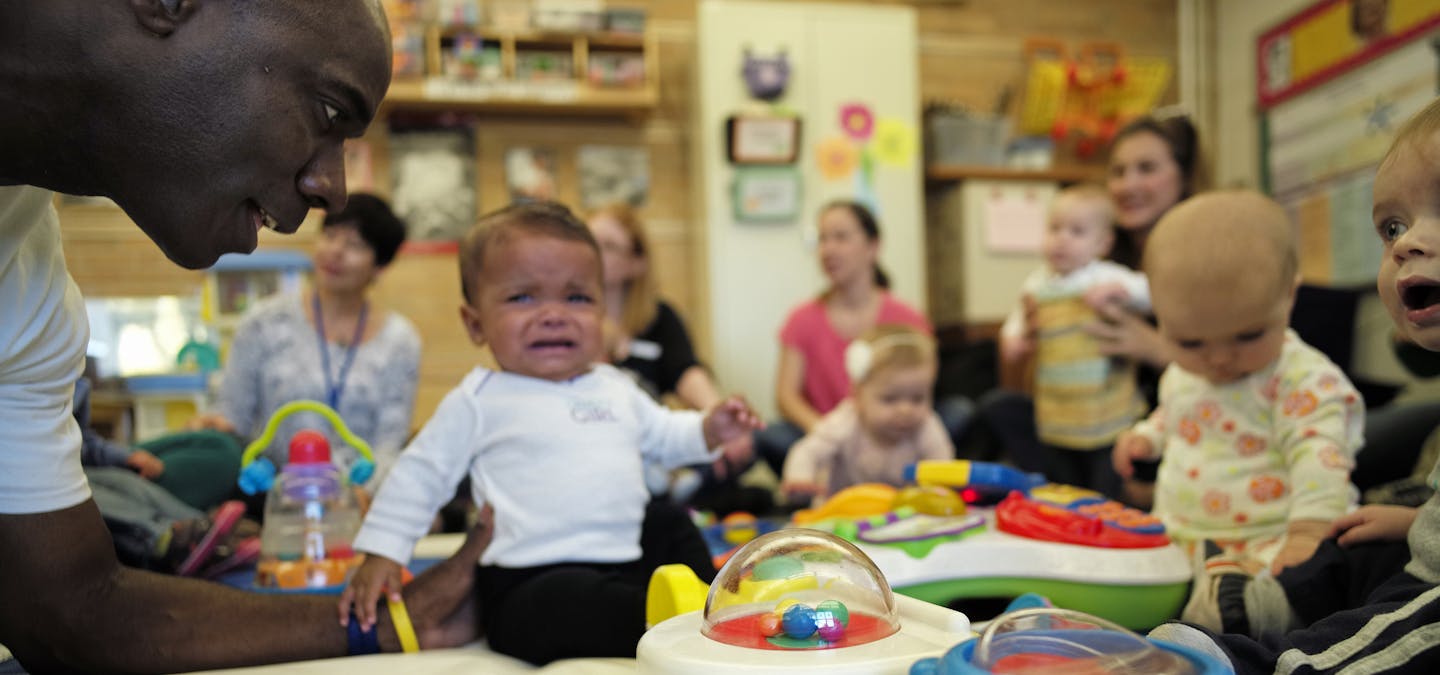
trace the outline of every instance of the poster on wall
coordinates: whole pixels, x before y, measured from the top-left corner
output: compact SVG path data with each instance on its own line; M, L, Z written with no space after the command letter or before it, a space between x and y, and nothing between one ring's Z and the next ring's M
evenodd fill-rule
M1257 97L1262 109L1271 107L1335 78L1359 65L1372 61L1389 52L1440 26L1440 0L1321 0L1265 32L1257 40Z
M1309 283L1345 287L1372 286L1379 260L1379 245L1371 223L1371 193L1376 166L1388 148L1399 125L1435 98L1437 59L1427 39L1415 39L1397 49L1271 107L1264 115L1264 170L1268 191L1288 210L1300 229L1301 276Z
M643 206L648 197L649 175L649 152L645 147L586 145L578 149L577 165L582 208L591 209L614 203L622 203L635 207Z
M875 187L876 167L907 167L917 161L918 133L913 123L893 116L878 116L869 104L861 101L852 101L841 105L833 119L838 123L839 131L821 139L815 146L815 162L820 175L828 181L852 180L853 184L853 198L879 215L882 209Z
M392 205L396 213L406 221L409 228L409 239L419 242L457 242L474 221L478 212L475 184L475 157L472 131L467 127L437 129L392 130L391 139Z
M556 177L556 153L552 148L536 147L513 147L506 151L505 160L506 181L511 201L519 202L554 200L558 198L558 185Z
M802 210L802 184L799 171L792 167L741 167L736 170L732 186L732 212L737 222L749 222L753 223L774 222L786 223L793 222L799 218Z

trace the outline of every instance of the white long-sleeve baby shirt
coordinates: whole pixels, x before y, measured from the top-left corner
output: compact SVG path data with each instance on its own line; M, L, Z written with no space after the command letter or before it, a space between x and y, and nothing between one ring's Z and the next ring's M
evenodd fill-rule
M494 509L494 538L481 556L480 564L519 568L564 562L620 563L640 559L639 534L649 493L643 480L642 461L648 458L671 468L713 459L706 447L699 412L669 410L659 405L623 374L609 365L597 365L589 373L561 383L478 367L442 400L436 412L400 457L381 488L355 542L355 549L407 564L414 545L426 532L434 516L468 471L476 504L489 503Z

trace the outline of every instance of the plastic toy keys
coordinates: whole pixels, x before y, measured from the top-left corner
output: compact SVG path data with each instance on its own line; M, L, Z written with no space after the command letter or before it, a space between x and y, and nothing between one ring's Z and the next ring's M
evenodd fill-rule
M1061 484L1051 484L1030 490L1028 496L1033 499L1062 507L1084 515L1096 517L1108 525L1133 532L1144 534L1163 534L1165 530L1163 523L1158 517L1107 498L1095 491Z
M1153 548L1168 545L1169 539L1163 534L1144 534L1121 529L1107 524L1097 517L1085 515L1062 507L1030 499L1018 493L1011 493L996 508L995 516L998 529L1015 535L1048 541L1111 548Z
M304 411L313 412L322 416L329 422L340 437L363 457L351 466L348 478L352 484L363 484L374 472L374 456L368 444L350 431L337 412L325 404L311 400L298 400L283 405L273 414L259 437L249 444L242 455L239 485L244 493L250 495L269 491L273 485L277 469L269 459L258 456L272 443L281 422L292 414Z

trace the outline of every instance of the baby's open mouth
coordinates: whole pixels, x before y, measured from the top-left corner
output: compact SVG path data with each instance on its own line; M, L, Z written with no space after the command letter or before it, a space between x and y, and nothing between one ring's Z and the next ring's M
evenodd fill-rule
M1402 302L1408 310L1414 310L1425 309L1440 303L1440 284L1428 281L1407 282L1403 284L1400 295Z
M530 348L535 349L568 348L573 348L576 344L571 340L556 339L554 340L542 340L531 343Z

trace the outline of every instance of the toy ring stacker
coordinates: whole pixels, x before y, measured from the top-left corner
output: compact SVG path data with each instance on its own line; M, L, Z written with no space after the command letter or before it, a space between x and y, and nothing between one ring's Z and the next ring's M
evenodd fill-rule
M242 455L239 485L242 491L249 495L267 491L272 487L276 473L276 468L270 459L258 456L271 445L281 422L292 414L304 411L319 414L327 420L342 439L362 456L350 468L349 479L352 484L362 484L373 474L375 463L369 444L351 432L337 412L325 404L312 400L296 400L281 406L271 417L260 436L249 444Z

